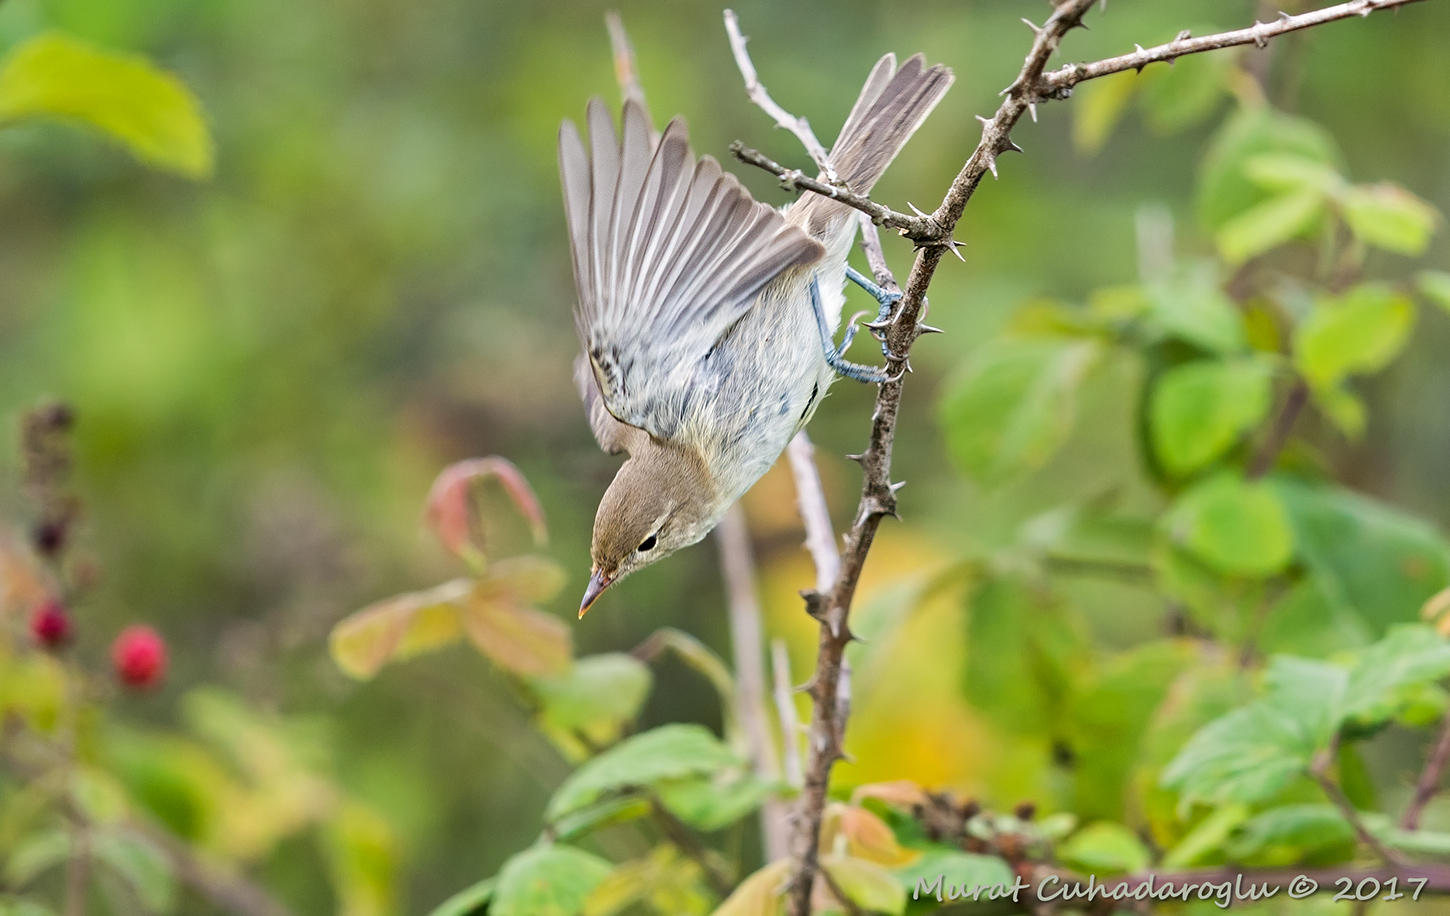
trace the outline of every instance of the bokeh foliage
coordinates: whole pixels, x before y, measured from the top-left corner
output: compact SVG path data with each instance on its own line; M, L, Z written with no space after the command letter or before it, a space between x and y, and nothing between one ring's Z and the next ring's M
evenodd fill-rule
M521 881L548 858L509 859L536 840L554 794L589 748L570 741L600 683L635 685L641 731L672 721L724 725L716 687L671 655L654 667L653 690L619 653L672 624L729 657L717 566L707 544L627 583L573 630L576 684L559 681L540 730L512 675L467 649L433 653L355 685L325 657L328 632L350 610L459 575L455 560L419 534L419 506L438 468L469 455L508 454L538 489L566 585L529 594L565 620L584 580L589 519L615 462L596 453L569 382L571 285L554 169L554 130L592 94L615 96L600 4L178 2L8 1L0 7L0 187L6 284L0 285L0 410L11 416L48 394L76 404L85 553L100 569L77 609L81 658L100 658L109 635L138 614L157 622L176 645L176 672L166 692L120 705L114 764L146 802L171 827L243 859L301 913L337 907L349 861L360 863L353 906L420 913L487 874ZM950 333L919 345L896 457L905 525L885 529L859 609L858 701L842 786L905 778L960 790L1005 811L1018 801L1145 831L1175 862L1335 860L1354 845L1301 770L1328 728L1356 737L1338 770L1361 805L1397 812L1440 696L1420 679L1375 687L1378 708L1292 706L1314 720L1310 743L1256 743L1289 784L1226 783L1193 733L1219 716L1277 716L1273 653L1311 659L1295 678L1353 679L1366 653L1386 652L1445 580L1450 391L1445 161L1450 132L1450 61L1439 46L1450 12L1428 4L1310 32L1272 48L1197 58L1088 86L1017 133L1027 151L977 194L962 226L967 265L948 265L932 289L932 322ZM879 189L883 201L932 203L976 139L976 121L1020 64L1023 11L999 3L853 3L738 6L763 74L781 100L830 136L879 53L923 51L957 70L957 86ZM787 161L804 160L742 97L715 8L641 2L623 7L655 113L685 112L702 153L742 137ZM4 92L22 64L44 74L47 52L159 67L155 91L186 110L171 73L196 96L215 143L120 112L69 115L113 133L19 118L38 102ZM773 473L748 500L772 631L789 638L796 673L809 669L813 636L794 592L809 581L787 479ZM1250 20L1253 3L1114 2L1067 51L1082 59ZM870 393L839 384L813 426L838 520L847 514ZM635 838L608 834L562 870L604 882L600 854L624 862L682 912L712 898L686 862L636 854ZM269 809L255 800L263 785L225 743L244 727L279 736L307 781ZM1257 445L1296 378L1310 401L1277 470L1249 480ZM1143 856L1121 833L1102 827L1059 851L1083 866ZM759 863L753 831L741 825L711 837L748 871ZM530 532L506 520L491 542L521 554ZM8 519L25 518L10 463L0 497ZM266 827L233 824L216 802L268 815ZM766 200L787 199L761 176L742 176ZM632 703L589 739L611 742ZM387 874L392 885L369 904L368 877ZM204 181L143 168L135 156Z

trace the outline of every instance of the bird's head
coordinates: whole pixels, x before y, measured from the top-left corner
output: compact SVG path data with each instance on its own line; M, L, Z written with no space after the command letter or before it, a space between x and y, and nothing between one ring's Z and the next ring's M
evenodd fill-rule
M717 500L704 464L695 453L650 442L625 461L602 499L596 515L591 546L591 578L580 607L581 618L606 588L628 575L702 539L724 513L714 505Z

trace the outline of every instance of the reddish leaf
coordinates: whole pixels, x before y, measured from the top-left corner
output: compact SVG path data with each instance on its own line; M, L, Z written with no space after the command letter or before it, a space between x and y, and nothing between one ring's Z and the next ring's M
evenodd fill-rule
M925 803L926 795L921 786L909 780L888 781L861 785L854 790L851 796L852 803L859 805L863 800L871 798L877 799L894 808L909 812L914 806Z
M472 592L463 615L463 624L470 639L484 654L501 667L524 677L557 676L568 671L572 657L572 633L564 621L526 606L526 602L543 598L556 592L563 579L562 572L554 565L537 557L517 557L497 564Z
M497 479L520 512L529 523L536 544L545 543L547 536L544 517L541 506L523 474L511 462L496 456L458 462L444 469L435 480L426 502L426 519L445 546L456 554L463 556L473 553L481 554L484 546L476 540L477 519L473 496L473 488L476 482L492 478Z
M906 864L916 858L915 853L900 846L891 828L874 813L859 807L845 807L840 814L839 830L846 837L848 854L853 857L891 866Z
M345 618L334 627L330 637L330 650L334 660L344 672L357 679L371 678L388 660L406 658L449 643L458 638L462 630L459 615L472 593L474 584L472 580L458 579L426 591L401 595L371 605Z

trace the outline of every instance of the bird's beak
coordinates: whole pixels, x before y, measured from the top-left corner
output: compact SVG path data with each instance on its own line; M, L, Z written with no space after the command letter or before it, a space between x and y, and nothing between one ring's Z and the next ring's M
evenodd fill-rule
M614 580L616 576L608 575L601 569L596 569L593 573L587 587L580 606L579 617L581 619L604 591Z

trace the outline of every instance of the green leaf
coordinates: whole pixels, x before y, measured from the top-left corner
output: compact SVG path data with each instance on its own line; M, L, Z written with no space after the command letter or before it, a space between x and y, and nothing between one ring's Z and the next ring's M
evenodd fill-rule
M601 828L627 822L651 815L653 810L650 800L637 794L613 798L583 807L552 822L556 838L562 841L569 841Z
M1427 522L1344 489L1313 486L1287 477L1271 481L1289 515L1300 555L1307 564L1327 600L1342 610L1355 614L1367 624L1373 637L1384 633L1390 624L1414 621L1427 599L1450 584L1450 546L1435 528Z
M1356 236L1366 243L1390 251L1410 256L1422 254L1428 245L1438 214L1432 206L1399 186L1387 183L1359 185L1348 188L1340 202L1344 219Z
M1327 746L1342 717L1350 675L1346 669L1326 662L1278 655L1272 659L1265 676L1266 696L1211 722L1196 732L1162 774L1163 785L1178 790L1184 805L1199 801L1214 804L1242 803L1255 804L1270 799L1307 770L1316 751Z
M757 809L774 790L776 786L747 773L727 773L728 778L699 777L691 779L661 782L655 789L661 803L682 821L702 831L714 831L734 823Z
M1082 153L1094 153L1101 149L1133 97L1141 81L1136 76L1125 73L1086 83L1074 90L1075 100L1072 131L1074 147Z
M18 887L25 885L44 872L66 861L70 854L70 836L63 828L48 828L23 839L12 848L6 861L4 875L8 885Z
M1420 293L1450 313L1450 272L1438 271L1422 271L1416 277Z
M400 868L397 844L388 822L360 801L344 798L324 825L323 844L332 885L338 900L338 912L347 916L363 916L386 913L393 910Z
M1366 726L1386 721L1398 714L1401 709L1418 699L1417 692L1450 674L1450 643L1430 626L1415 624L1392 627L1385 638L1361 651L1351 672L1344 716Z
M1323 128L1312 122L1263 107L1245 107L1224 122L1203 160L1198 187L1198 210L1203 223L1213 231L1270 196L1247 172L1248 163L1265 154L1287 154L1336 168L1340 157L1333 140Z
M1408 297L1380 284L1363 284L1338 297L1320 300L1310 315L1296 329L1294 344L1294 364L1314 388L1329 388L1349 375L1376 372L1385 367L1398 353L1408 338L1414 318L1413 304Z
M1313 390L1314 402L1327 419L1329 419L1340 432L1352 441L1359 441L1363 436L1367 422L1367 411L1362 399L1342 386L1337 385Z
M1271 197L1243 211L1221 225L1215 235L1216 245L1224 260L1231 265L1237 265L1297 238L1310 235L1320 226L1324 212L1324 194L1316 188L1306 188Z
M546 810L545 818L551 822L592 803L608 792L635 787L651 786L664 780L715 773L728 768L742 766L741 760L706 728L692 724L670 724L631 737L590 760L573 773L556 791Z
M1180 869L1204 863L1220 850L1235 830L1250 817L1251 809L1246 804L1230 803L1219 807L1201 821L1165 855L1161 864L1164 869Z
M1210 353L1226 355L1242 351L1246 345L1243 317L1236 306L1220 289L1216 269L1213 265L1204 264L1168 281L1151 284L1148 290L1150 323L1165 335L1184 341Z
M497 878L489 878L472 885L454 894L429 913L428 916L483 916L487 904L492 900L497 882Z
M874 863L841 855L821 855L819 864L846 897L863 910L875 913L883 913L899 916L904 912L906 904L906 892L889 870Z
M1264 677L1266 695L1263 701L1292 717L1302 728L1305 734L1315 747L1326 747L1343 719L1350 675L1344 667L1325 661L1286 655L1272 657Z
M1311 575L1299 582L1281 599L1272 606L1264 620L1257 644L1264 653L1291 652L1308 657L1326 657L1343 650L1357 648L1370 642L1373 637L1363 619L1351 609L1328 599L1318 577Z
M630 655L619 652L578 658L563 677L536 679L531 685L541 704L539 718L544 729L558 740L571 740L575 731L584 734L595 745L608 745L617 740L623 725L634 720L650 690L652 675L647 665Z
M947 388L940 408L949 452L966 471L980 481L991 484L1042 466L1066 440L1075 420L1077 387L1100 354L1095 342L1058 339L1007 339L988 342L975 352Z
M967 620L967 658L962 686L967 700L1000 727L1014 734L1036 734L1052 726L1061 716L1069 692L1074 658L1082 652L1082 638L1079 626L1059 597L1013 575L986 579L972 592Z
M1270 403L1270 366L1261 359L1238 359L1229 361L1198 360L1175 367L1161 375L1153 387L1150 405L1152 439L1155 451L1166 469L1176 475L1188 474L1208 464L1228 450L1242 433L1256 426L1266 416Z
M1108 660L1096 669L1091 677L1074 686L1063 722L1076 762L1072 770L1072 810L1087 819L1124 817L1123 797L1133 767L1140 757L1142 736L1175 679L1193 659L1194 649L1186 640L1162 640L1141 645Z
M1196 55L1179 58L1171 66L1150 68L1140 78L1144 85L1140 98L1146 122L1158 134L1172 134L1201 122L1211 116L1226 94L1226 77L1233 69L1232 57L1226 55Z
M0 65L0 123L35 117L75 119L100 130L126 145L136 157L154 166L197 179L211 173L213 157L212 142L198 102L181 81L136 55L105 51L57 32L34 37L13 50Z
M1326 804L1293 804L1271 808L1258 814L1246 822L1225 847L1232 862L1262 867L1285 866L1298 863L1313 855L1333 851L1339 854L1330 857L1341 861L1352 857L1355 846L1355 831L1336 807Z
M154 913L168 913L174 910L177 902L177 883L168 860L162 852L140 835L124 830L98 832L91 836L91 853L130 885L147 910Z
M536 846L517 854L504 863L498 875L492 902L488 910L489 916L579 916L591 891L611 873L613 866L605 860L569 846L550 844Z
M1171 540L1223 574L1256 577L1271 575L1285 568L1292 556L1293 540L1287 517L1275 491L1262 481L1249 482L1229 472L1222 472L1202 481L1180 495L1164 517L1163 524Z
M1140 838L1131 830L1121 824L1107 821L1100 821L1077 831L1059 850L1059 855L1065 863L1086 873L1133 873L1145 868L1151 861L1151 854Z
M1279 193L1287 191L1317 190L1326 195L1337 193L1343 188L1345 181L1338 171L1324 161L1292 153L1268 153L1248 158L1244 164L1244 174L1253 182L1268 191Z
M1302 724L1289 714L1265 702L1256 702L1213 721L1198 731L1164 770L1161 779L1164 785L1179 792L1184 805L1199 802L1222 804L1237 802L1252 804L1271 798L1305 771L1317 747Z

